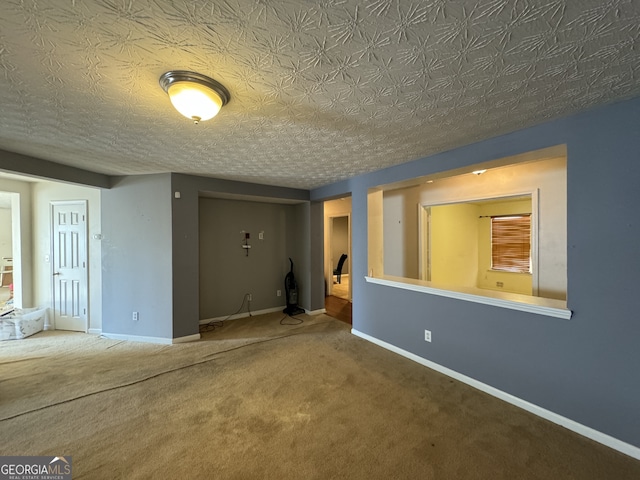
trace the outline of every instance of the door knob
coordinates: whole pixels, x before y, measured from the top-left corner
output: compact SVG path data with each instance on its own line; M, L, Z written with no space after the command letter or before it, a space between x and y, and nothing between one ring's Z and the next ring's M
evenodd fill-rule
M53 273L53 277L54 276L60 275L60 272L57 272Z

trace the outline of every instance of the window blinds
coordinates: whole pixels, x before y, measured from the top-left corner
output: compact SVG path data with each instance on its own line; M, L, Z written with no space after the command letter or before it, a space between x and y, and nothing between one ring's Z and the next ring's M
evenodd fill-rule
M491 217L492 269L514 272L527 273L531 273L531 235L530 214L522 214L524 215L502 216Z

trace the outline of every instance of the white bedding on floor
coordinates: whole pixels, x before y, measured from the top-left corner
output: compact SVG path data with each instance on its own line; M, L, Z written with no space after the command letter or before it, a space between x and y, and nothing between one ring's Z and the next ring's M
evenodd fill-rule
M43 330L47 313L47 308L33 308L31 309L16 309L10 316L0 317L0 341L7 340L22 339L30 336Z

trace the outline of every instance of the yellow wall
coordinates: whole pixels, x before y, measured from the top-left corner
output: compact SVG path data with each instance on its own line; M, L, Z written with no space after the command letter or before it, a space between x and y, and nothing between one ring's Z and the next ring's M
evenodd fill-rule
M567 268L566 261L567 254L566 217L566 156L490 169L478 176L469 174L437 179L432 183L422 183L419 201L421 205L429 205L469 201L475 199L504 197L538 191L538 228L537 245L538 251L537 296L562 300L566 299Z
M431 280L433 285L475 287L478 271L477 263L478 255L478 206L469 204L454 204L431 207Z
M478 268L480 252L477 247L476 269L473 282L468 281L468 267L460 275L465 279L459 286L470 286L532 295L534 291L541 297L565 300L566 294L566 156L543 158L539 162L533 157L521 163L507 164L505 159L500 159L500 164L480 175L457 172L451 176L433 176L428 183L425 177L387 186L369 191L369 270L374 269L374 276L383 275L382 268L394 267L385 273L395 276L426 279L425 245L421 243L415 248L415 237L420 236L424 239L424 224L420 232L408 224L423 218L421 207L466 202L485 203L482 199L519 196L535 192L537 199L537 262L538 267L533 275L527 275L490 271L490 260L485 261L486 266ZM451 269L444 269L436 264L435 278L433 274L433 261L439 262L437 258L432 260L431 282L443 281L448 283L452 281ZM417 250L414 263L420 267L420 274L413 277L406 265L412 261L413 250ZM449 265L458 261L458 265L466 262L447 254ZM407 207L417 203L420 207L419 214L411 216L413 210ZM483 228L476 217L476 230ZM387 235L390 231L392 244L388 244ZM496 282L503 282L502 288L496 286ZM392 260L387 259L388 253L392 256Z

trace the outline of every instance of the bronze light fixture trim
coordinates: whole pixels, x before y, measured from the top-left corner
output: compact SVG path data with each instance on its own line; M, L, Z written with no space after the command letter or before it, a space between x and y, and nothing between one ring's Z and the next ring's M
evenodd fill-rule
M160 85L169 96L174 107L184 116L193 120L194 124L213 118L230 99L230 93L222 84L211 78L195 72L176 70L163 73L159 80Z

